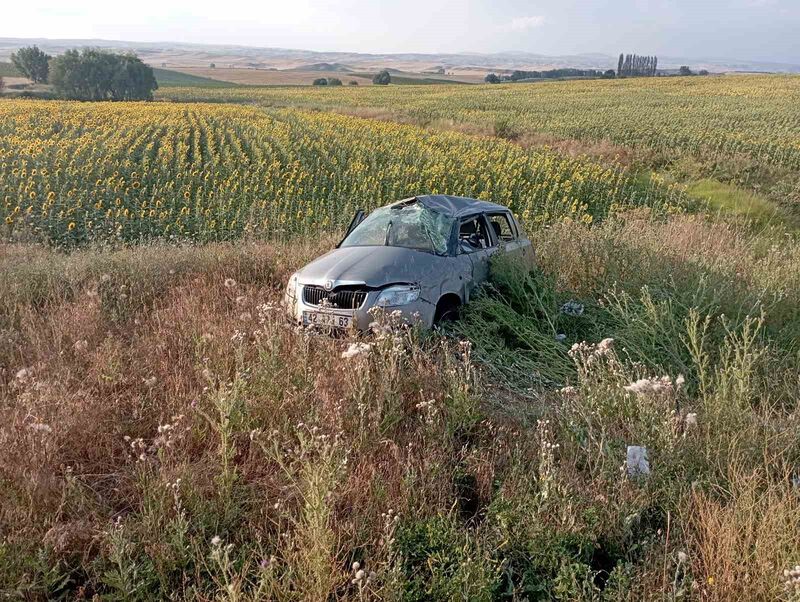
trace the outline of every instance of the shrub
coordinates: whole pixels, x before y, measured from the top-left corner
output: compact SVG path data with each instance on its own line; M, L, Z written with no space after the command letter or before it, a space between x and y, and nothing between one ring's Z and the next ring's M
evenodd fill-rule
M327 86L328 82L327 78L317 78L313 81L312 85L317 86Z
M378 85L388 85L391 81L391 76L388 70L382 70L373 77L373 84Z

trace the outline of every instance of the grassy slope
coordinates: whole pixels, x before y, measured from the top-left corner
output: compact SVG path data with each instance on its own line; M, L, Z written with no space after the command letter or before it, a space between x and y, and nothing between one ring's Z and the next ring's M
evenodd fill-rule
M687 183L687 192L690 196L707 201L710 209L735 216L747 218L760 225L766 225L772 223L783 223L796 226L800 225L800 215L795 215L787 211L774 202L763 196L742 188L710 179L697 180Z
M782 323L797 330L800 252L796 245L687 217L658 224L639 214L591 229L573 223L536 233L543 271L538 308L573 297L588 303L584 315L572 318L523 309L509 325L549 337L552 353L538 358L538 368L567 368L574 391L535 388L522 397L498 386L485 370L485 341L502 320L498 311L483 321L481 304L470 310L466 323L476 347L413 333L373 339L370 353L346 361L340 356L352 340L312 337L285 327L278 300L290 272L331 244L328 240L295 246L254 244L88 251L65 255L23 246L0 249L0 328L13 345L0 346L0 400L4 538L0 544L0 583L9 597L118 596L242 599L328 599L491 600L502 595L589 600L602 585L609 600L661 600L687 590L710 600L775 600L783 593L782 570L799 558L800 500L788 484L800 456L796 411L800 388L789 348L792 332L776 337ZM626 479L620 471L630 444L647 445L653 474L645 480ZM626 394L624 386L637 379L667 374L673 384L655 395ZM608 352L587 347L571 362L568 345L583 338L618 337ZM765 292L766 324L753 336L751 297ZM630 300L601 306L590 301L610 294L616 283L616 299L629 290ZM569 339L555 344L549 320L555 316ZM693 329L707 313L712 319L704 338ZM726 333L716 316L722 311L733 318ZM641 296L642 282L651 286L651 301ZM676 391L674 381L681 371L688 381ZM367 571L360 579L352 562Z
M238 84L213 79L160 68L153 68L154 74L159 87L173 87L177 86L184 87L203 87L220 88L237 87Z
M17 70L12 63L8 62L0 62L0 77L19 77L21 76Z

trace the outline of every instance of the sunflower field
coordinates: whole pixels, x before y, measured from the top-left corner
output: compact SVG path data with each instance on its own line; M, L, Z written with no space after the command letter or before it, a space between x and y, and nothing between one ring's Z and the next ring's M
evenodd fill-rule
M609 140L622 146L646 148L663 154L667 160L683 153L708 159L725 160L740 156L754 163L800 170L800 77L789 75L721 75L706 77L633 78L618 80L585 80L474 86L382 86L302 89L297 87L204 89L198 88L166 88L158 92L162 98L227 102L254 102L266 105L312 106L321 108L382 109L402 114L424 123L439 120L480 125L489 128L502 121L520 132L543 133L566 139L589 140Z
M224 240L244 236L279 238L339 230L347 224L356 208L368 209L415 194L444 193L478 197L510 206L529 225L565 220L592 222L621 206L645 205L668 211L685 203L682 189L652 180L643 184L618 165L609 167L548 152L529 152L509 142L327 113L196 103L84 103L11 100L0 102L0 224L8 238L36 238L69 245L113 240L129 242L154 239Z

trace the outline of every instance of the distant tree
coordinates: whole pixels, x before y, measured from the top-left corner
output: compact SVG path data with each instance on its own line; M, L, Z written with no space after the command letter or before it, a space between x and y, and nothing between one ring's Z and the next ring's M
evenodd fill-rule
M693 75L693 73L689 67L687 66L681 66L679 69L679 75L684 76L688 76Z
M612 79L616 77L616 71L613 69L608 69L610 70L606 70L603 74L602 77L606 79Z
M11 54L11 61L19 72L26 77L30 79L35 83L43 83L47 82L49 73L49 62L51 57L35 46L22 48L17 52Z
M2 77L0 77L0 93L2 93L5 87L5 83Z
M391 81L391 76L388 70L382 70L373 77L373 84L380 85L388 85Z
M332 86L342 86L342 82L341 79L337 78L333 77L335 78L328 78L327 81L327 85Z
M211 69L215 69L216 67L215 63L211 62L209 66Z
M617 70L617 76L625 77L640 76L655 76L657 71L657 64L658 60L656 56L641 56L634 54L625 55L621 54L619 58Z
M327 86L328 82L327 78L318 78L314 80L313 81L313 85L316 86Z
M359 84L360 83L356 80L350 80L348 83L349 86L358 86Z
M487 83L494 84L501 83L501 80L499 76L498 76L494 73L490 73L485 76L484 81Z
M158 86L151 68L133 54L118 54L95 49L84 49L83 51L69 50L62 55L53 59L51 81L57 93L69 99L84 100L152 100L153 92Z
M162 62L161 65L162 68L166 68L167 64L166 62Z
M698 72L698 75L703 76L708 76L710 71L703 69Z

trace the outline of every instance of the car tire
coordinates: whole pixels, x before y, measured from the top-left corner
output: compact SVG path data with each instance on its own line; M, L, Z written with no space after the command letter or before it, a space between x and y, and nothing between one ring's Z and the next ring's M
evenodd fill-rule
M443 298L437 305L437 306L434 318L434 324L439 324L445 322L451 322L457 320L460 314L461 302L451 298Z

